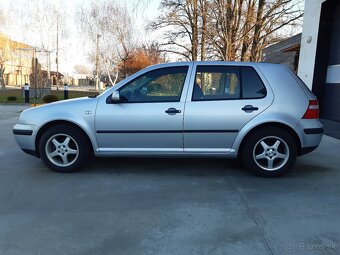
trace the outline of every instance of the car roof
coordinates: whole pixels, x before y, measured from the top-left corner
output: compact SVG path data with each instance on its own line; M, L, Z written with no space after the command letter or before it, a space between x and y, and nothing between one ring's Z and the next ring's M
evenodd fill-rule
M150 66L150 67L155 68L155 67L159 68L164 67L178 66L187 65L194 65L192 64L201 65L220 65L247 66L266 65L280 65L282 64L277 64L262 62L250 62L230 61L184 61L182 62L175 62L163 63Z

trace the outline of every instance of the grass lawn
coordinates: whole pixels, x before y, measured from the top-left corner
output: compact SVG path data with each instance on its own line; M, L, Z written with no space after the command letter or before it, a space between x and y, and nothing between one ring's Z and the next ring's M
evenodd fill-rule
M0 103L9 103L7 104L16 103L24 103L24 97L22 97L20 89L8 89L5 91L0 91ZM80 91L69 91L69 98L75 98L98 94L99 93L94 92ZM51 94L57 96L59 100L63 100L64 98L64 91L51 91ZM43 103L42 98L34 99L35 98L30 98L30 103L36 103L38 104ZM13 96L17 98L17 100L13 101L8 101L7 98L11 96ZM30 93L34 93L31 89Z

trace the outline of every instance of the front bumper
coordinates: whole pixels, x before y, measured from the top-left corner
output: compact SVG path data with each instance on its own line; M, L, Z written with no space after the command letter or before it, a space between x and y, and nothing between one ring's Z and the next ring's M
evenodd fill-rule
M22 150L27 153L36 156L35 139L37 132L37 126L30 124L16 124L13 128L13 133L16 141Z

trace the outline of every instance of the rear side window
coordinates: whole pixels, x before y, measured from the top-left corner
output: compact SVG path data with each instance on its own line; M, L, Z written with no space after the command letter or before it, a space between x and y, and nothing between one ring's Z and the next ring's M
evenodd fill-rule
M254 99L264 98L267 94L266 89L261 79L253 67L241 66L197 66L192 98L193 101L217 100Z
M266 96L267 92L265 87L261 79L255 70L251 67L242 67L242 94L244 99L253 99L262 98Z
M239 68L231 66L198 66L196 73L192 101L211 100L218 100L235 99L239 99L241 90Z

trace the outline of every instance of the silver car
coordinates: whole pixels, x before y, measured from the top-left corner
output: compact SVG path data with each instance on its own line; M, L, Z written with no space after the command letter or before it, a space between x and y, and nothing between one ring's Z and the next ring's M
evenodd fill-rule
M82 98L53 103L25 110L20 116L19 122L14 126L13 131L17 142L24 152L40 157L49 168L59 172L70 172L82 167L91 155L100 156L139 156L211 157L240 158L248 169L258 175L269 177L282 175L293 167L296 157L312 151L319 145L323 132L323 127L319 120L319 108L317 99L299 78L284 65L261 63L220 62L180 62L151 66L129 77L97 97Z

